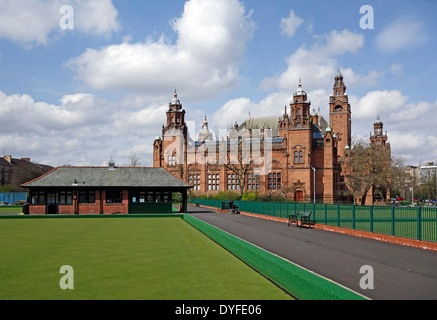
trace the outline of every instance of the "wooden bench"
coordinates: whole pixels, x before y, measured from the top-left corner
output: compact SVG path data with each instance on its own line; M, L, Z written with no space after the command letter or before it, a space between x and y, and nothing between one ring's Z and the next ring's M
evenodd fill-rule
M313 212L297 212L296 214L290 215L289 216L288 226L289 226L293 223L294 223L301 228L304 226L306 226L311 227L311 226L315 227L315 221L312 221L311 218L311 213Z

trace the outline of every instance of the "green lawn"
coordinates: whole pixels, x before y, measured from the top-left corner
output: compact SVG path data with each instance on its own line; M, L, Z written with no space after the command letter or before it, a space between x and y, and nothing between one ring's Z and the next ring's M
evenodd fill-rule
M202 300L272 300L291 299L284 292L184 221L179 218L118 218L64 219L0 219L0 299L77 299L81 300L90 299ZM59 283L62 276L59 272L62 265L70 265L74 270L74 290L61 290Z
M22 213L22 206L0 206L0 214L13 214Z

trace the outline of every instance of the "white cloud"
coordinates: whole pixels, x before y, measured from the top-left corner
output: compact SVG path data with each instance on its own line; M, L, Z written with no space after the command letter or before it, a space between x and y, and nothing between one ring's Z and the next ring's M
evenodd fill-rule
M28 47L35 45L44 45L48 43L51 37L59 36L63 31L60 27L59 22L63 16L60 12L60 8L66 4L63 0L0 0L0 38L5 38L24 45ZM67 30L70 32L80 32L101 35L105 35L110 33L119 29L119 24L117 20L118 13L113 5L111 0L72 0L68 2L74 10L74 30Z
M165 120L165 115L168 105L159 107L144 105L141 99L137 101L131 97L115 102L110 102L94 95L82 93L67 95L61 98L59 105L50 104L36 101L29 95L7 95L0 91L0 148L16 157L22 157L31 156L33 160L57 166L65 164L78 165L98 165L103 164L112 156L121 163L127 162L129 154L136 153L145 165L151 165L150 160L153 139L161 132L161 127ZM124 112L119 107L123 106Z
M144 108L137 111L125 111L125 110L114 112L111 116L113 123L114 130L122 134L129 134L134 135L139 134L143 135L145 134L154 135L161 134L160 125L164 124L165 118L165 112L168 111L168 105L165 105L157 107L153 106Z
M364 36L345 29L342 31L333 31L326 35L320 36L316 36L317 42L310 48L303 46L298 49L290 56L286 59L287 65L287 70L276 76L264 79L260 85L264 89L277 88L281 90L290 90L290 86L297 86L299 78L302 78L303 84L307 91L316 89L325 88L327 84L332 82L332 78L337 72L340 63L335 58L348 53L356 53L364 44ZM344 68L341 73L347 78L348 85L353 86L359 84L369 85L374 83L379 76L379 73L375 71L370 71L368 75L358 75L351 69Z
M326 50L326 55L336 56L340 56L348 52L355 53L364 46L364 36L350 31L345 29L339 32L335 30L326 36L326 45L322 46L323 47L318 49Z
M385 118L392 128L396 130L410 128L412 123L419 123L422 127L422 131L432 127L432 117L426 116L433 114L437 107L437 102L432 103L423 101L409 102L410 98L404 95L398 90L384 90L382 91L373 91L368 93L363 97L359 99L353 96L350 98L353 104L354 112L354 118L360 120L376 119L377 114L384 118Z
M293 10L291 10L290 13L289 17L285 18L282 19L281 22L280 26L282 33L288 36L289 37L293 37L297 30L302 24L304 20L297 16L295 14Z
M180 17L172 21L173 29L177 35L176 44L168 43L163 35L158 41L149 40L138 43L123 42L117 45L112 45L99 50L89 49L80 56L70 61L68 65L75 69L80 79L85 83L96 89L105 90L134 91L157 101L168 97L169 91L176 87L183 92L184 99L200 99L214 96L235 85L240 78L238 66L243 57L247 44L253 36L255 25L250 17L251 13L247 14L244 7L236 0L190 0L185 3L184 11Z
M403 67L400 63L396 63L392 65L391 65L389 70L391 74L395 75L399 77L403 75Z
M401 50L418 48L427 43L429 37L422 22L410 17L402 17L394 21L379 33L375 40L376 47L381 51L385 53L393 53Z
M396 90L371 91L361 98L354 96L349 96L352 109L352 114L353 132L360 135L369 132L373 132L373 124L379 115L384 124L384 130L388 132L388 139L392 148L392 154L395 156L401 156L411 163L417 165L419 160L437 159L437 139L435 139L435 127L434 120L432 116L437 108L437 101L432 103L423 101L411 102L409 97ZM363 138L367 139L368 135Z
M364 119L376 119L376 115L390 115L391 118L400 112L407 103L408 97L402 95L402 93L396 90L394 91L386 91L376 91L370 92L360 99L355 101L354 106L354 117L359 120Z
M433 136L420 131L416 132L395 131L389 133L389 139L392 149L392 153L403 158L411 164L416 165L423 161L433 161L437 160L437 139Z
M75 27L84 32L99 35L106 35L111 33L120 29L120 25L118 21L118 12L112 3L112 0L95 0L91 1L79 0L74 0L72 5L75 10Z
M287 106L287 112L289 112L289 108L288 104L291 98L291 94L284 92L276 92L268 95L268 96L258 103L251 101L249 98L245 97L234 99L227 102L215 112L211 118L211 122L217 130L223 129L227 129L233 126L236 121L240 125L249 118L249 115L254 118L258 117L281 116L284 112L284 107Z
M3 132L17 132L44 135L54 132L60 132L72 129L92 123L97 124L106 121L105 109L109 104L98 97L87 94L79 94L62 97L60 106L53 105L43 102L36 102L30 95L7 95L0 91L0 126Z

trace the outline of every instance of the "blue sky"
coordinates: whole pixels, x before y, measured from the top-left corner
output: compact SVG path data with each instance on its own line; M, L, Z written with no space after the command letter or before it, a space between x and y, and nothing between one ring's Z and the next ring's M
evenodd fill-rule
M33 161L54 165L105 165L111 156L119 164L127 163L130 154L136 154L144 165L150 165L153 140L160 132L175 87L187 113L187 120L194 121L199 130L206 113L212 130L224 129L251 116L281 115L301 78L312 105L328 119L328 102L336 72L339 67L345 78L352 109L352 130L355 137L367 139L378 114L384 122L394 156L403 157L408 164L437 160L436 41L437 24L434 17L437 7L437 1L428 0L408 1L333 1L183 0L149 1L117 0L0 0L0 151L17 158L30 156ZM59 23L63 16L59 9L67 3L74 12L74 29L63 30ZM374 29L362 29L360 7L371 5L374 12Z

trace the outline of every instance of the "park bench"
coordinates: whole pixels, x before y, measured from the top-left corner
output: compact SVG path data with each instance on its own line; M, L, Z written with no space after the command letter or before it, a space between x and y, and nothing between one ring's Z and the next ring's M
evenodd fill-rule
M289 226L293 223L294 223L301 228L304 226L309 226L307 227L315 226L315 221L311 220L311 212L298 212L290 216L289 214L289 218L288 225Z

